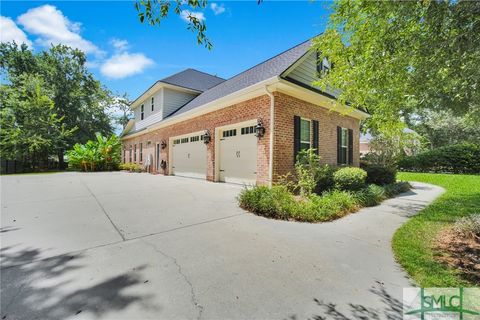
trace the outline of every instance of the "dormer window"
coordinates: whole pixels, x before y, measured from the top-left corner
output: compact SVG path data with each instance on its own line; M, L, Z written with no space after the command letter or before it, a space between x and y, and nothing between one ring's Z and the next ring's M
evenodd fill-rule
M152 97L151 100L151 110L153 113L154 109L154 97Z
M142 103L141 108L141 112L140 117L142 121L144 118L144 106Z

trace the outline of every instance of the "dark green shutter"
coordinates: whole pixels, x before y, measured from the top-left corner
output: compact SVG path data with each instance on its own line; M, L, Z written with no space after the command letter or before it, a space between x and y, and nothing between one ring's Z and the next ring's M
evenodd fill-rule
M342 128L339 126L337 126L337 163L338 165L342 164L341 139L342 132Z
M352 129L348 129L348 164L351 165L353 164L353 131Z
M296 163L296 157L298 153L300 150L301 145L300 141L300 134L301 118L298 116L294 116L294 163Z
M317 120L313 120L312 122L313 130L313 139L312 148L314 148L317 155L319 154L319 123Z

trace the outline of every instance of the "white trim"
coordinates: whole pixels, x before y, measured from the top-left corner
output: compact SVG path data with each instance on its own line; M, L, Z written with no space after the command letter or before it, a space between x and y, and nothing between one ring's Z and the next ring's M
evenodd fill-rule
M219 168L220 162L220 154L219 150L220 142L221 137L220 132L223 131L236 128L247 126L256 125L258 121L258 119L250 119L252 120L247 120L245 121L232 124L230 124L218 127L215 127L215 131L214 154L215 163L214 178L214 182L219 182L220 174Z
M269 142L270 146L269 151L269 171L268 173L269 185L271 188L273 181L273 163L274 131L274 120L275 122L274 112L275 98L273 94L268 90L268 86L266 84L265 89L265 90L270 99L270 129Z

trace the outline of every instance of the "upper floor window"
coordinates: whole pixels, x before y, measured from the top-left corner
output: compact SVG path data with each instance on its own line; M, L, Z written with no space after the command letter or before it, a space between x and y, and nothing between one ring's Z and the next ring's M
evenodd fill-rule
M311 145L311 138L310 140L311 134L311 121L306 119L301 119L300 122L300 150L303 150L310 149Z
M152 97L151 100L151 110L153 113L154 109L154 97Z
M142 103L141 108L141 110L140 117L142 121L144 118L144 106Z
M317 73L321 76L329 72L331 68L331 64L329 62L326 58L322 58L324 59L320 60L320 55L321 54L317 53Z

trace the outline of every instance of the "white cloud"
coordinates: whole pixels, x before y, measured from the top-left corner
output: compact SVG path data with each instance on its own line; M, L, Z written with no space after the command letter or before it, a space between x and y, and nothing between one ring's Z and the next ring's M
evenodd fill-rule
M18 44L24 43L31 47L31 41L28 39L26 34L18 27L12 19L8 17L0 16L0 42L10 42L14 41Z
M124 51L129 48L129 44L127 40L114 38L110 41L111 45L117 50L120 51Z
M203 21L206 19L203 12L195 12L186 10L182 10L180 14L180 16L184 21L189 22L191 22L190 21L189 17L192 16L192 17L196 17L198 20Z
M107 77L115 79L119 79L127 77L136 74L140 73L146 68L154 64L154 62L143 54L141 53L133 53L131 54L126 52L114 55L105 61L102 65L100 69L101 73Z
M48 47L52 44L63 44L71 47L80 49L86 53L92 53L98 55L102 55L103 53L98 47L91 42L83 38L79 33L81 28L81 24L77 22L71 22L62 12L52 5L45 5L30 9L25 13L18 17L17 22L23 26L26 31L39 37L36 41L40 45Z
M216 15L217 15L221 14L225 12L225 8L223 4L219 5L216 3L211 3L210 7L214 13Z

